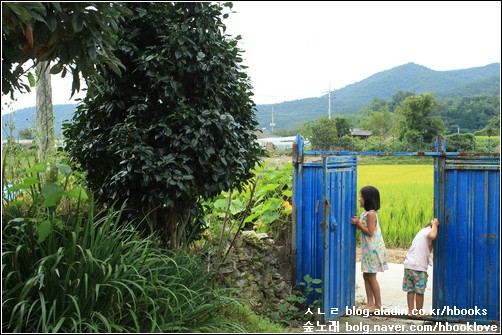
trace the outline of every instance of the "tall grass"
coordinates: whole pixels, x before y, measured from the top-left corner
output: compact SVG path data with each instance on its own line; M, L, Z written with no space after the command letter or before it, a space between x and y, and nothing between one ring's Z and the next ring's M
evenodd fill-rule
M2 312L3 316L2 331L7 332L203 332L245 331L239 324L217 318L220 310L236 302L224 293L211 287L212 280L203 256L196 256L179 251L175 254L159 248L153 238L141 238L131 225L121 225L121 210L95 215L91 209L85 218L78 215L62 228L56 229L40 244L33 220L16 217L4 216L2 255Z
M434 192L433 183L434 165L365 165L358 167L358 190L365 185L372 185L379 189L381 200L381 208L378 215L383 236L387 247L406 248L410 246L415 235L434 215Z

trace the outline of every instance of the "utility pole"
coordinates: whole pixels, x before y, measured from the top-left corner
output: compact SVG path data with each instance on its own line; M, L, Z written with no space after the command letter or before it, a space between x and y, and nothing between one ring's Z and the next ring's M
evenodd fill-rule
M275 131L274 130L275 123L274 122L274 108L272 105L272 119L270 124L271 128L271 132Z
M330 84L329 82L328 97L328 119L331 119L331 97Z

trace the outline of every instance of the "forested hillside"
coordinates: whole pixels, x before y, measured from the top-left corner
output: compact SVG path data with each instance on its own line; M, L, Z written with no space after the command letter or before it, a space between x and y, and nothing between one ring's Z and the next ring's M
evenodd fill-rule
M432 93L440 100L451 99L482 94L495 95L500 95L500 63L495 63L480 67L461 70L447 71L435 71L413 63L409 63L376 74L368 78L331 92L331 116L354 114L361 108L367 105L374 99L390 100L395 93L402 91L416 94L425 93ZM270 129L269 125L272 118L272 109L274 113L275 129L287 129L299 126L304 122L313 120L328 114L328 94L324 96L284 102L271 105L257 105L257 114L260 127Z

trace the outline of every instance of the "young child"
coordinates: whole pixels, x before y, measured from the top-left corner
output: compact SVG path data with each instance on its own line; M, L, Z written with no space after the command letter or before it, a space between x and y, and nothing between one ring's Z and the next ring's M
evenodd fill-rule
M373 186L366 186L360 189L359 198L359 206L365 210L358 219L355 215L350 222L362 231L362 250L361 269L363 273L367 302L361 309L367 309L369 313L373 313L378 309L382 309L380 287L376 277L377 273L388 269L386 251L384 242L378 220L378 216L377 212L380 208L380 198L379 191Z
M408 313L411 318L418 317L425 315L423 311L424 295L427 284L428 273L427 272L428 266L432 264L430 257L430 253L433 247L433 242L437 236L439 222L437 218L434 218L423 228L418 232L412 242L411 247L407 253L404 263L404 274L402 287L403 291L407 292L407 297Z

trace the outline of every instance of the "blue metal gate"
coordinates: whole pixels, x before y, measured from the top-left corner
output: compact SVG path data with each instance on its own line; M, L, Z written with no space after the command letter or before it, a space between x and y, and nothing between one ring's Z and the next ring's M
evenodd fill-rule
M440 222L439 230L434 249L433 308L438 312L435 316L440 319L456 321L500 321L500 157L491 157L449 156L435 156L435 211ZM446 147L444 140L440 140L437 146L437 151L444 151Z
M354 306L355 294L355 268L356 232L349 219L356 214L357 174L357 157L353 156L324 156L321 162L303 163L303 140L298 136L294 146L296 161L294 165L293 194L294 211L293 218L295 236L293 240L293 255L296 255L296 280L301 283L306 275L322 280L322 295L310 295L310 300L322 298L322 307L325 319L333 319L343 314L346 308Z
M500 154L471 154L446 151L446 143L442 137L437 138L436 152L335 152L303 151L303 139L298 135L293 148L294 177L293 182L293 253L295 270L293 275L296 282L301 282L306 274L323 280L322 303L325 319L331 319L343 314L345 307L354 305L355 285L355 231L350 223L350 218L356 214L357 174L357 155L388 156L429 156L435 159L435 176L434 197L435 215L440 221L438 236L434 243L433 315L427 319L435 320L500 322ZM305 154L322 155L323 163L304 163ZM330 314L332 308L337 308L337 313Z

